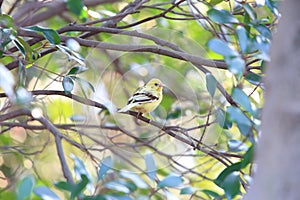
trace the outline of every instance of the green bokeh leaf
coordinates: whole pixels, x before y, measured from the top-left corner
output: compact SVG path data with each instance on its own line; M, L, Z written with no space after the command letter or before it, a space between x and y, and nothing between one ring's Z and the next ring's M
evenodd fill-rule
M228 108L227 106L227 111L232 121L236 122L239 129L243 135L248 136L249 136L250 131L252 126L252 122L251 121L239 108L233 106L229 106Z
M81 19L86 19L88 17L87 12L88 11L83 8L85 7L82 0L67 0L67 7L70 11L76 15Z
M245 28L242 26L237 26L236 31L237 36L239 43L240 48L242 52L246 52L247 48L248 40L247 32Z
M41 198L41 199L46 200L60 200L59 196L57 195L51 190L48 187L44 186L40 186L38 187L33 190L35 194Z
M252 84L257 85L261 83L261 78L263 78L259 75L252 72L248 72L246 76L245 77L246 80Z
M131 192L129 188L127 187L125 187L127 186L116 181L111 181L106 183L105 182L104 186L109 189L115 190L120 192L125 193L127 194Z
M229 44L219 39L213 38L215 39L211 39L208 43L208 47L213 51L219 54L224 56L225 57L235 57L239 55L238 52L229 46L227 45Z
M186 186L188 187L185 187L180 190L180 194L183 194L181 195L186 194L192 194L196 192L197 190L194 188L190 186Z
M100 181L104 176L107 172L107 171L111 169L113 165L113 161L111 157L112 156L108 156L104 158L101 163L98 173L98 181Z
M158 187L162 188L163 187L171 187L171 188L180 186L183 182L183 180L180 176L176 175L170 175L168 176L158 183Z
M207 73L206 76L206 87L208 91L212 98L213 98L217 87L217 82L215 78L211 73Z
M30 198L33 188L35 184L35 180L33 176L29 176L25 177L25 178L21 180L20 184L17 189L17 200L19 200L30 199Z
M64 91L67 95L68 94L74 89L74 82L71 77L67 76L64 76L62 84L64 89Z
M238 88L234 88L232 92L232 97L236 103L237 102L240 105L247 111L250 113L254 113L253 112L249 98L242 90Z
M227 64L230 71L235 75L237 79L240 79L242 76L244 72L245 68L245 62L242 58L238 56L239 57L235 57L227 58L225 60Z
M68 75L80 74L81 73L87 70L88 69L84 66L76 66L71 69L70 70L68 73Z
M146 153L144 160L145 158L146 168L146 172L148 176L151 180L154 180L155 179L157 170L156 166L153 156L153 154L151 153L147 154Z
M208 17L214 21L214 22L219 23L237 23L239 22L237 18L234 17L231 13L226 10L218 10L214 8L211 9L207 11Z

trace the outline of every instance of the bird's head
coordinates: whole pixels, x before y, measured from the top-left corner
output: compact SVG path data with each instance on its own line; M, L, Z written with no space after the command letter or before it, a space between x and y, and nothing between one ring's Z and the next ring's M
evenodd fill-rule
M152 79L145 85L148 87L152 88L154 90L158 91L162 91L164 84L158 79Z

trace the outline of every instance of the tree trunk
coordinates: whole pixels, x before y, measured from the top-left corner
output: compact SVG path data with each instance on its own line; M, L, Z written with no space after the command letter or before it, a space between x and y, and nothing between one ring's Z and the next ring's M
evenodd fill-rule
M300 100L300 11L299 13L300 4L300 0L289 0L282 2L282 17L279 24L278 30L275 34L271 52L271 62L267 68L266 77L265 81L266 85L265 106L263 111L262 124L262 135L256 152L258 168L254 180L253 185L246 197L247 200L266 200L299 199L300 195Z

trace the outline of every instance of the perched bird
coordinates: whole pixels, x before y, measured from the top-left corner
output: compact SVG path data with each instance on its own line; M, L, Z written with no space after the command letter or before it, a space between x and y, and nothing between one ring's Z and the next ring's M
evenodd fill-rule
M118 111L119 112L125 112L129 110L135 111L142 114L146 114L151 112L161 103L163 96L162 91L163 87L163 83L158 79L151 79L146 85L136 90L136 91L129 99L127 105Z

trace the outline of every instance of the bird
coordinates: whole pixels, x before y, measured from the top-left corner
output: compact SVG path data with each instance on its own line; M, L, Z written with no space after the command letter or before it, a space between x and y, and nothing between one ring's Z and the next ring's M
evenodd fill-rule
M118 112L126 112L130 110L133 111L137 112L141 115L146 114L148 114L157 108L157 106L161 103L163 96L163 88L164 84L158 79L155 78L150 80L147 84L142 87L137 89L133 95L128 99L127 105L119 110Z

